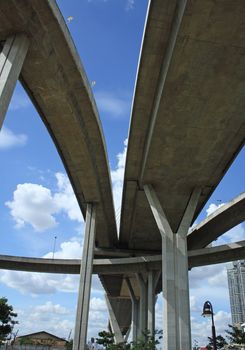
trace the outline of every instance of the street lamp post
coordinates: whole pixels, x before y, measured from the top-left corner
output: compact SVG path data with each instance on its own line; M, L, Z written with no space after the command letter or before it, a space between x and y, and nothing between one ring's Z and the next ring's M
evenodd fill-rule
M211 316L212 322L212 330L213 348L215 350L217 350L216 336L216 332L214 322L214 317L213 308L211 302L207 301L204 303L202 316Z

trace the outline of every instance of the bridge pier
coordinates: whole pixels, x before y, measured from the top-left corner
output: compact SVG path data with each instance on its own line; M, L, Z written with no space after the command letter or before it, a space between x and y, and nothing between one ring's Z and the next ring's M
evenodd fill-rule
M154 217L162 237L162 280L164 304L164 322L163 326L164 334L164 349L171 350L191 350L191 344L190 311L189 300L188 267L187 242L187 235L196 207L200 193L200 189L195 189L192 194L176 234L172 230L159 200L156 195L155 191L151 185L145 185L144 190Z
M0 129L1 129L10 101L25 59L28 50L29 44L29 40L25 34L20 34L9 36L3 46L2 50L0 54Z
M77 310L75 328L74 341L73 346L73 350L86 350L87 330L90 298L91 284L93 265L93 260L95 237L95 232L96 210L93 204L87 204L86 219L84 240L83 247L82 264L81 262L80 278L78 296Z

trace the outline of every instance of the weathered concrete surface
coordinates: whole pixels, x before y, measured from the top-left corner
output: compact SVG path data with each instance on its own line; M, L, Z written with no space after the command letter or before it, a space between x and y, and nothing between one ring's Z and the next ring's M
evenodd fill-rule
M175 9L176 1L165 1L157 0L151 2L142 50L132 113L123 194L121 226L120 231L120 245L140 249L160 249L160 236L142 189L143 184L152 184L159 198L173 231L176 232L193 189L198 186L202 191L194 217L195 219L227 170L244 143L245 125L244 111L245 107L245 37L243 27L245 12L244 0L237 0L235 7L233 0L223 2L207 1L188 1L177 37L175 45L170 47L176 15ZM167 60L171 54L171 61L169 66Z
M108 247L117 244L116 224L112 196L110 174L102 130L96 106L89 83L73 42L62 16L54 0L0 0L0 41L5 41L8 36L14 33L24 33L29 37L30 45L21 74L21 82L35 105L55 144L68 174L80 207L85 216L86 203L97 203L97 229L96 244L101 247Z
M195 226L189 234L187 239L188 243L188 250L203 248L233 227L241 223L245 220L245 193L242 193L231 201L225 204L215 211L199 224Z

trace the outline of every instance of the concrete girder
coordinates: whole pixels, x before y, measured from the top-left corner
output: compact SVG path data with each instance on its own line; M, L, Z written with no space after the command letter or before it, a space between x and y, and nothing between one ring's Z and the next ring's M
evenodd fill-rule
M245 193L243 193L223 205L211 214L199 224L194 227L188 235L187 238L188 250L199 249L206 247L207 245L211 243L224 233L233 227L241 223L245 220Z
M14 33L22 33L27 36L30 43L27 54L22 67L19 79L37 110L49 133L56 147L70 180L83 215L85 217L87 203L97 203L97 225L101 229L97 230L96 245L100 247L113 247L118 242L114 207L112 195L110 174L105 142L98 112L91 88L79 56L64 19L56 2L51 0L36 1L30 0L10 0L1 2L0 23L0 39L1 43ZM22 61L18 54L18 62Z
M3 46L3 48L0 54L0 129L1 129L12 95L21 71L29 46L30 41L26 35L22 34L18 34L9 36Z
M66 274L80 274L81 259L49 259L43 258L21 257L16 256L0 255L0 269L31 272ZM151 269L158 271L161 267L161 255L156 255L152 256L148 255L143 257L116 259L94 259L93 266L93 274L112 274L119 273L129 275L139 272L147 273ZM188 252L188 263L189 269L196 267L222 263L233 261L245 258L245 240L237 242L213 247L194 250Z

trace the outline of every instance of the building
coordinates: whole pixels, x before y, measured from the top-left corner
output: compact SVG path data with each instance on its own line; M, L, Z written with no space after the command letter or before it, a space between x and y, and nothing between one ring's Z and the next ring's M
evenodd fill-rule
M241 260L234 262L232 268L227 268L228 283L230 299L231 311L232 317L232 321L233 325L245 323L245 260Z
M40 332L33 333L22 336L17 337L15 340L14 345L14 349L22 349L23 345L25 349L27 345L30 349L32 346L36 349L40 348L40 347L44 349L57 349L62 350L66 349L66 347L67 341L52 334L44 331L40 331Z

